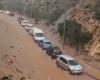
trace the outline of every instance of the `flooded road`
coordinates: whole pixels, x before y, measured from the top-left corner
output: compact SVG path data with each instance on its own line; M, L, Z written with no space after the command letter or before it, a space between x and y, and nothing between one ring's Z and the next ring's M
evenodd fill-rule
M15 67L18 66L16 67L20 70L19 72L20 76L23 75L29 79L30 80L96 80L84 74L80 75L71 75L66 71L65 71L60 68L56 66L56 64L55 60L51 59L51 57L46 54L46 52L39 47L38 46L31 36L25 31L23 27L21 27L21 26L17 21L16 17L12 17L2 14L0 14L0 34L1 32L0 37L0 55L2 55L2 52L6 53L7 55L14 56L15 60L16 60L16 64Z

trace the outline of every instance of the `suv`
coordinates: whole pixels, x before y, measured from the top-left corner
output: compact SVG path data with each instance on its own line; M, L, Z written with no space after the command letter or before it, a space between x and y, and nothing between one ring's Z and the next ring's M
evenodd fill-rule
M67 70L72 74L78 74L83 72L83 67L71 57L64 55L60 55L57 59L56 63L57 65L58 66L66 70Z
M57 46L52 46L47 49L47 54L51 56L53 58L57 58L57 56L62 54L62 53L59 47Z

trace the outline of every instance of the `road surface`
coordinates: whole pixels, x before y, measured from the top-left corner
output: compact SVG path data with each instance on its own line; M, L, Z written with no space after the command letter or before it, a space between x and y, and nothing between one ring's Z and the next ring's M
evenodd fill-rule
M71 75L66 71L65 71L60 68L56 66L55 61L56 60L53 60L47 55L45 51L44 51L39 47L38 46L34 40L33 39L17 21L16 17L11 17L4 14L0 14L0 55L5 54L9 55L10 56L14 56L14 58L16 61L15 66L14 64L15 68L17 67L16 71L19 73L19 78L20 76L24 76L26 77L30 80L96 80L91 77L83 73L82 75ZM18 78L14 75L15 76L13 76L16 80L20 79ZM9 72L10 75L13 75L13 74Z

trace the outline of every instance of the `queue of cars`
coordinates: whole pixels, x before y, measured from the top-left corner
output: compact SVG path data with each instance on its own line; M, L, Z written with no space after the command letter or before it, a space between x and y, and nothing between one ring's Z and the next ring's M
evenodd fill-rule
M25 29L27 31L31 34L34 40L35 41L36 41L39 46L44 50L46 50L46 53L50 56L52 57L50 58L56 59L56 65L64 69L65 70L69 71L71 74L79 74L83 72L83 67L73 58L67 55L63 54L63 53L59 47L58 46L54 46L50 40L48 40L44 34L44 32L40 29L36 27L32 24L31 24L22 17L21 16L16 19L19 21L19 22Z

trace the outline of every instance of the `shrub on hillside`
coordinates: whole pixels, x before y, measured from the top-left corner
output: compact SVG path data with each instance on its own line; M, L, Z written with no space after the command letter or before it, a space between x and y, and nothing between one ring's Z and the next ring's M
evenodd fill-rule
M78 46L83 45L89 42L92 38L92 34L91 33L87 31L83 31L82 29L82 25L77 22L73 20L74 21L70 20L66 20L65 22L59 24L58 27L58 31L62 39L64 36L64 40L65 44L66 42L74 46ZM64 31L64 29L65 29L65 30Z

